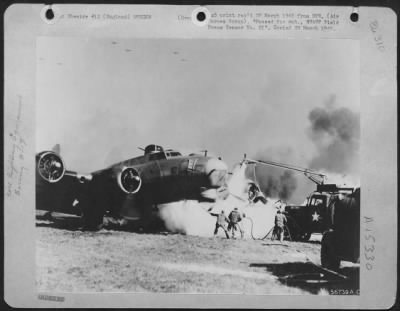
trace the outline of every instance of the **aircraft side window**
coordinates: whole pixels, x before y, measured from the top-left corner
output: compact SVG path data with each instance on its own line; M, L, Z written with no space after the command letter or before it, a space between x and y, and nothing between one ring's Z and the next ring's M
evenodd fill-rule
M176 157L180 156L182 155L178 152L173 151L169 152L166 152L165 154L167 158Z

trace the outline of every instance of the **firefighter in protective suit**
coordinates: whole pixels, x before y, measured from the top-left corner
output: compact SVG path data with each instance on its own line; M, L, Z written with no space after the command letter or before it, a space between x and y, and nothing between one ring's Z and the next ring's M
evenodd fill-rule
M229 214L229 218L228 233L231 228L232 232L232 238L235 238L235 233L238 229L239 230L241 234L241 238L245 237L244 236L244 232L241 227L239 223L242 219L242 217L239 212L237 207L235 207L233 211Z

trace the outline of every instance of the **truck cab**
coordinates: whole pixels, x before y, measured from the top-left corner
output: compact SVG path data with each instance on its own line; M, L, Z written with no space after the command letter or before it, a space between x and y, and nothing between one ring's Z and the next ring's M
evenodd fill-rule
M333 184L321 184L323 185L318 185L316 191L314 192L308 197L305 205L287 205L285 208L285 214L287 218L287 235L291 240L306 241L310 238L312 233L323 233L328 229L330 222L329 206L336 200L344 195L352 192L354 188L340 188Z
M288 234L291 240L308 241L312 233L322 233L326 225L326 210L332 198L332 195L327 193L314 192L308 197L305 205L287 205L285 208L285 213L287 218Z

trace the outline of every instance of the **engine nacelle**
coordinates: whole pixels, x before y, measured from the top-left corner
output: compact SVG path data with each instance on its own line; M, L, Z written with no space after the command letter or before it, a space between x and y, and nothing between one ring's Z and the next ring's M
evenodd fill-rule
M63 161L59 155L51 151L47 151L40 155L37 164L37 169L39 174L42 178L50 183L55 183L59 181L63 178L66 169Z
M118 178L118 184L122 190L126 193L131 194L137 193L140 189L142 184L142 181L137 170L131 167L126 167L128 168L125 168L119 173Z
M94 177L90 174L76 174L76 178L77 178L79 182L83 184L83 183L90 182L93 178Z

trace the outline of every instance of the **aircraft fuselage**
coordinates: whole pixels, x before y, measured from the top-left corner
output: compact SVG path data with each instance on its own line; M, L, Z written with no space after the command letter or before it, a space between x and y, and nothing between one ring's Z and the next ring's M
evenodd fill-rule
M150 206L187 199L192 200L208 200L201 195L204 190L222 187L226 184L227 166L223 161L215 158L198 155L181 156L177 151L163 151L157 152L145 152L145 155L126 160L115 164L105 169L93 172L89 178L66 170L65 176L56 182L50 182L42 178L45 174L37 174L36 188L37 192L37 209L76 214L96 214L98 219L107 212L116 215L130 216L134 215L145 216L151 212ZM133 173L130 182L138 180L137 190L130 193L121 184L121 175L124 171L130 169ZM64 167L59 163L57 167Z

